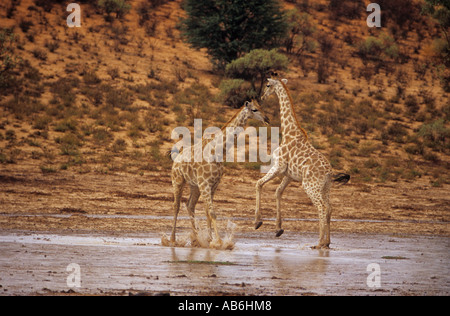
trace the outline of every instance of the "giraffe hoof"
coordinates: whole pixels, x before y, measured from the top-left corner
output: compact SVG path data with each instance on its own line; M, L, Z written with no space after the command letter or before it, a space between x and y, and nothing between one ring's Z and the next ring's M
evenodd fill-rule
M258 221L255 225L255 230L257 230L262 226L263 222L261 220L259 223Z
M329 245L318 245L316 246L312 246L311 249L316 250L328 250L330 249Z
M279 229L281 230L277 231L276 236L277 238L281 236L282 234L283 236L284 230L283 229Z

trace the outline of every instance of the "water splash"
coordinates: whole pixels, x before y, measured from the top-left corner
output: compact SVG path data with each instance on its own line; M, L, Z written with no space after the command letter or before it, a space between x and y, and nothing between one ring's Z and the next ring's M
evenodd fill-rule
M196 248L202 248L222 250L233 250L235 245L234 236L237 225L230 220L228 220L227 226L224 238L218 240L210 237L209 230L205 227L200 226L198 220L196 220L196 231L194 232L192 231L183 233L178 235L175 242L172 242L169 237L165 234L162 235L161 240L161 246L173 247Z

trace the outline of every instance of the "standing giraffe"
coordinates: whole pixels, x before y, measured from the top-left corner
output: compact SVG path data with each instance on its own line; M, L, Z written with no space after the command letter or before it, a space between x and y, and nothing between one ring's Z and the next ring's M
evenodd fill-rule
M281 198L286 187L293 181L301 182L303 188L319 212L320 230L319 244L313 248L317 249L330 247L330 230L331 208L329 200L329 194L333 182L347 183L351 177L346 174L339 174L333 178L333 170L327 159L309 143L306 131L300 126L293 107L293 102L286 85L287 79L279 80L268 79L268 83L262 99L263 100L275 92L279 98L281 125L282 141L279 147L274 151L272 160L274 164L268 174L257 182L256 189L256 200L255 229L259 228L262 224L260 208L261 196L261 191L264 184L276 177L282 177L282 181L276 191L277 210L276 237L280 237L284 232L281 226Z
M221 240L218 231L216 221L216 215L213 205L213 197L223 175L223 163L214 161L211 162L203 159L199 162L194 162L194 155L195 145L181 152L175 159L172 168L172 182L174 193L174 202L173 206L174 216L173 226L171 238L171 242L175 244L176 238L176 227L183 187L187 183L190 187L190 196L186 205L188 210L195 239L197 238L197 234L194 217L195 207L200 197L206 202L206 215L210 238L211 238L211 223L214 229L216 241L220 244ZM221 131L226 132L231 129L235 136L244 130L237 127L244 127L249 119L255 119L268 124L268 119L262 112L258 103L254 100L251 102L246 102L239 112L234 115ZM202 153L205 147L209 146L209 153L214 148L225 148L226 144L222 143L219 147L215 146L217 141L226 142L228 137L216 137L211 142L206 139L202 139ZM189 158L185 159L187 154ZM234 136L233 137L233 146L234 144Z

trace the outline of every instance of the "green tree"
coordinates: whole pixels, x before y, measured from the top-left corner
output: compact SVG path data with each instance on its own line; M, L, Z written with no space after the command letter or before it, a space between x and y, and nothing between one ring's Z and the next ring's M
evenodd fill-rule
M242 79L224 79L221 83L219 87L221 91L220 96L221 101L225 104L232 107L237 108L241 107L244 102L251 99L256 98L256 93L251 87L249 83Z
M282 54L278 53L277 49L267 50L261 49L257 49L248 53L242 57L235 60L226 66L226 73L229 77L242 79L250 82L254 92L255 91L257 96L260 96L264 85L271 72L285 70L287 67L289 62L287 57Z
M195 48L206 48L214 63L221 68L232 61L240 57L245 53L258 48L270 49L280 46L286 37L288 27L285 15L278 0L185 0L184 5L187 14L186 18L181 20L181 29L187 41Z

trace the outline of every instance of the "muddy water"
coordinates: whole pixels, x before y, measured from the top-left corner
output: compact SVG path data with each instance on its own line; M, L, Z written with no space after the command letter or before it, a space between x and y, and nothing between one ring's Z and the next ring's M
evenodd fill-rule
M256 232L252 234L237 234L233 251L211 249L162 247L160 235L145 235L121 236L93 235L0 233L0 295L35 294L61 294L73 292L84 294L168 293L175 295L241 294L246 295L450 295L449 237L415 236L403 237L383 235L337 234L333 236L332 250L320 251L309 249L316 241L316 234L287 233L280 239L274 239L272 234ZM73 270L66 270L71 263L79 264L81 287L70 288L66 279L71 280ZM378 264L379 284L371 282L377 280L370 275L374 270L367 269L370 264Z

